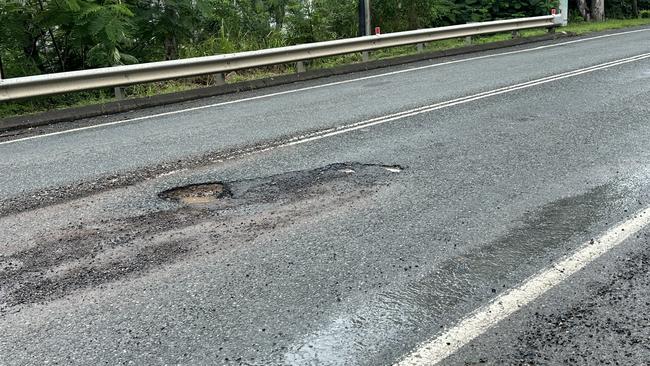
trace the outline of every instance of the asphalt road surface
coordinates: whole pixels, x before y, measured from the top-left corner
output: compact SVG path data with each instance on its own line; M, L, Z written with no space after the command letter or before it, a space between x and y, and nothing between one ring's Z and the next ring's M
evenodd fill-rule
M381 365L476 364L650 364L650 28L640 28L412 64L30 130L0 135L0 365L85 364Z

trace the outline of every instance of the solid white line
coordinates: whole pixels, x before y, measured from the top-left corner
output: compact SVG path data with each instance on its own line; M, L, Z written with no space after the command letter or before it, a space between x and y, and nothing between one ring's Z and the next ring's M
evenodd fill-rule
M476 310L453 327L434 339L422 345L396 365L401 366L435 365L456 352L462 347L522 307L529 304L589 264L650 224L650 206L637 213L630 219L612 228L597 240L593 242L587 242L571 255L553 264L530 278L521 285L498 296L487 305Z
M473 95L417 108L341 126L324 129L301 135L292 137L282 141L240 149L215 158L212 162L221 162L227 160L237 159L242 157L282 148L319 140L353 131L370 127L437 110L467 103L478 100L519 90L600 70L641 60L650 58L650 53L630 57L564 73L527 82L480 93Z
M189 112L239 103L306 91L334 86L389 76L443 66L460 63L497 57L541 50L595 40L641 32L650 31L650 29L640 29L638 30L628 31L586 38L559 43L500 53L467 58L418 67L405 69L391 72L317 85L262 95L230 101L172 111L106 123L72 129L0 142L0 146L26 141L76 132L123 124Z

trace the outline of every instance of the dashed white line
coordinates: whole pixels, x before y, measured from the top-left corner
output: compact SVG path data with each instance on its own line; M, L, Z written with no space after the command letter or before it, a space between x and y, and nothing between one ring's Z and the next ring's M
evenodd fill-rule
M457 324L432 340L423 344L402 360L395 365L400 366L436 365L459 350L464 346L521 308L529 304L562 282L626 240L650 224L650 206L636 213L632 218L612 228L596 240L585 243L576 252L553 264L531 277L522 284L498 296L487 305L476 310Z
M621 32L558 43L519 50L505 52L474 57L411 68L357 78L306 87L234 100L172 111L106 123L49 133L0 142L0 146L48 137L124 124L145 120L179 114L194 111L246 102L317 89L362 81L432 68L455 64L522 53L563 46L600 39L642 32L650 31L650 29L640 29L637 30Z

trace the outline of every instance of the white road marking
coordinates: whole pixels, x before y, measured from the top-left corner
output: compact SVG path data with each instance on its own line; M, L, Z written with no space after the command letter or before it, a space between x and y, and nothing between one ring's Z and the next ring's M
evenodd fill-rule
M438 103L401 112L371 119L356 123L322 130L306 135L298 136L279 143L259 146L235 152L217 161L229 160L253 154L265 152L279 148L297 145L330 137L365 128L430 112L487 98L547 83L604 69L628 63L650 58L650 53L645 54L639 55L586 68L576 70L551 77L547 77L515 85L452 100L446 102Z
M650 53L639 55L605 63L552 76L476 94L469 96L417 108L346 125L319 130L311 133L292 137L282 141L240 149L218 157L214 158L212 162L222 162L228 160L238 159L247 156L266 152L277 149L311 142L378 125L454 106L531 87L612 67L650 58Z
M373 126L454 106L535 86L604 69L650 58L650 53L639 55L605 63L527 82L480 93L473 95L417 108L346 125L324 129L275 142L246 148L230 152L214 158L211 162L221 162L241 158L247 156L271 151L277 149L311 142Z
M306 87L262 95L206 105L150 115L106 123L49 133L0 142L0 146L26 141L83 131L129 123L183 113L251 101L289 94L334 86L389 76L432 68L454 64L503 56L536 51L544 49L558 47L605 38L650 31L650 29L641 29L637 30L621 32L558 43L519 50L467 58L417 67L352 79Z
M523 284L500 295L485 306L476 310L453 327L429 342L423 344L396 365L403 366L435 365L456 352L462 347L522 307L529 304L589 264L650 224L650 206L638 212L630 219L612 228L594 242L588 242L584 244L573 254L555 263L526 280Z

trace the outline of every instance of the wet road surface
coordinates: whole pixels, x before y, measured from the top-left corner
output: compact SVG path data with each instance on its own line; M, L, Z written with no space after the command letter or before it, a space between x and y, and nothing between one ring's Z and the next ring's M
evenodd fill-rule
M369 81L343 84L99 128L0 144L3 158L0 221L0 364L228 364L365 365L394 364L490 301L650 205L650 86L650 59L640 59L433 110L390 117L385 116L650 52L649 31L645 31L382 76ZM442 363L454 364L593 364L599 362L648 363L648 228L644 228L570 278L467 344ZM382 123L349 126L354 123L374 118ZM540 61L563 59L541 69ZM274 92L305 87L299 83Z

